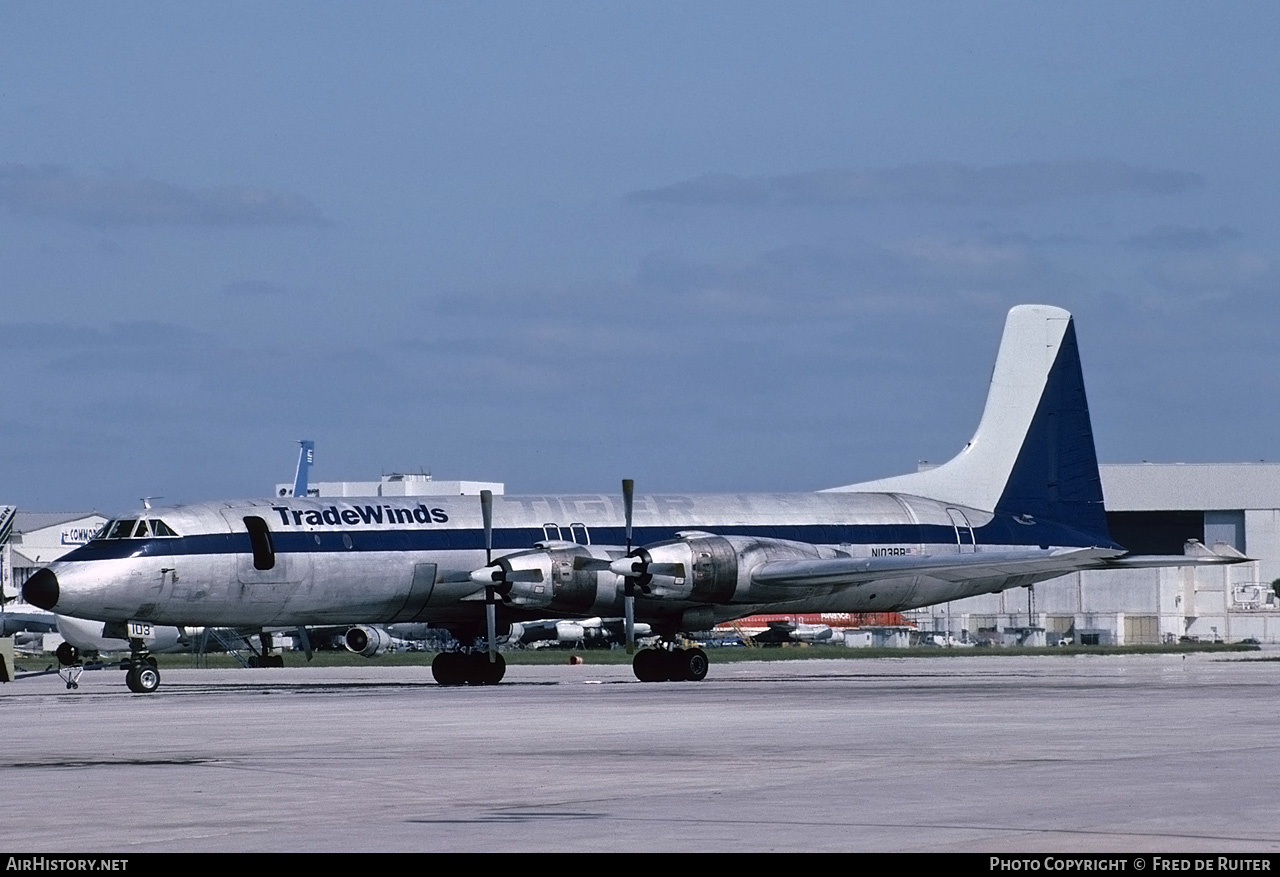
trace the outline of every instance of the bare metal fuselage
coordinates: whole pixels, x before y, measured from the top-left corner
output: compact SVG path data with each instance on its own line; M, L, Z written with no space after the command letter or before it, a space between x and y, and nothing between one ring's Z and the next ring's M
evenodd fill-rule
M179 535L160 538L97 539L50 566L62 585L59 612L100 620L245 627L426 621L444 625L469 623L483 617L483 591L470 576L486 563L480 504L472 496L266 500L202 504L151 510ZM972 564L963 578L916 572L886 572L883 577L851 584L816 581L804 587L767 586L751 576L762 563L841 558L986 556L1089 545L1088 538L1061 527L1003 520L990 513L912 496L881 492L636 496L634 546L677 542L687 574L638 597L636 617L655 622L682 620L685 630L766 610L854 612L900 610L1033 583L1071 570L985 573ZM578 557L617 559L625 553L621 501L608 495L496 496L492 554L518 563L530 554L546 573L535 600L509 600L500 608L506 618L618 616L622 612L621 577L607 570L581 568ZM250 538L256 519L269 532L270 566ZM698 579L704 558L716 579Z

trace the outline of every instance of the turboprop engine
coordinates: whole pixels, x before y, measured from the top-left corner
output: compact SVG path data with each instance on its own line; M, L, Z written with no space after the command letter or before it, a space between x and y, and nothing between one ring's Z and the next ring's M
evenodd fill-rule
M612 559L603 549L566 541L539 541L534 549L497 558L487 565L470 573L471 582L492 587L504 603L530 608L582 609L591 605L596 599L599 570L607 568Z
M766 588L752 582L752 572L768 562L803 560L840 556L834 549L785 540L735 536L721 536L698 531L679 532L676 539L640 547L609 565L611 571L634 584L645 597L702 603L749 603L761 601ZM771 598L777 595L769 588ZM800 596L793 591L789 596Z

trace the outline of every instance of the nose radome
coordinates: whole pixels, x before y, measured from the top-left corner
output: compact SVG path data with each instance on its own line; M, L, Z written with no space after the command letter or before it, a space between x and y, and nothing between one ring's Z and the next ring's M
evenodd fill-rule
M57 604L60 594L58 580L55 574L47 568L42 568L32 575L23 585L22 592L25 600L33 605L43 609L50 610Z

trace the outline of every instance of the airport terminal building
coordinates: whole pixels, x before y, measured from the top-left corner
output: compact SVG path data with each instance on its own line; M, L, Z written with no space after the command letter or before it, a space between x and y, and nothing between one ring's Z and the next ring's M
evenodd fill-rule
M957 638L1053 645L1069 636L1075 643L1130 645L1175 642L1184 636L1196 640L1280 642L1280 599L1273 585L1280 577L1280 464L1263 462L1232 464L1103 464L1100 471L1112 538L1135 554L1181 554L1188 539L1210 546L1222 542L1251 559L1233 566L1196 568L1190 567L1075 573L1036 585L919 609L905 615L923 630L949 632Z

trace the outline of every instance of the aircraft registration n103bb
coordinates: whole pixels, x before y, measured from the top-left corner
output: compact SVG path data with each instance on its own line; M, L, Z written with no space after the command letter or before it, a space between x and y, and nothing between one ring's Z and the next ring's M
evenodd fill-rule
M22 589L28 602L60 613L104 622L104 632L131 640L130 690L155 691L160 679L144 635L152 625L198 625L243 628L417 622L448 628L462 645L435 658L432 675L442 684L493 684L503 678L504 662L496 650L498 632L517 620L623 616L630 649L637 620L650 624L661 645L637 652L633 670L641 681L703 680L709 667L703 650L676 647L677 636L757 613L870 612L904 610L1035 583L1079 570L1237 562L1201 547L1185 556L1131 556L1109 536L1073 321L1068 311L1027 304L1010 310L978 431L956 457L938 468L814 493L637 496L625 480L621 496L593 495L397 498L276 498L159 508L110 523L98 537L33 575Z

